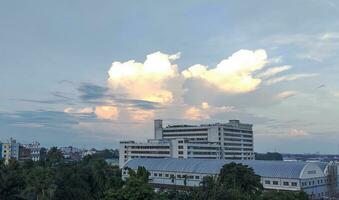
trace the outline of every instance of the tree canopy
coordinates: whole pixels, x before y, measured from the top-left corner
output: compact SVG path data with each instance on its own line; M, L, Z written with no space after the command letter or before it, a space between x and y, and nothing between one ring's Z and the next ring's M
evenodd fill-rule
M101 158L93 156L88 156L80 161L74 161L70 162L64 159L61 153L56 148L52 148L47 154L45 159L38 162L33 162L29 160L20 163L15 160L11 160L7 166L0 160L0 199L11 200L116 200L219 200L293 200L297 199L304 200L308 199L307 195L302 192L287 192L265 191L260 183L260 177L256 175L252 169L247 166L240 164L232 163L224 165L220 171L220 175L214 177L210 176L204 177L201 186L184 190L155 190L152 185L148 183L149 179L149 173L145 168L140 167L135 171L129 169L129 176L124 182L121 178L121 172L117 166L112 166L108 164Z

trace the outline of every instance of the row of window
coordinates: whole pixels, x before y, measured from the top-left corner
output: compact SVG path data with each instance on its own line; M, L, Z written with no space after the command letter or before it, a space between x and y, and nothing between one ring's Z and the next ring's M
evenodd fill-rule
M201 131L199 132L203 131L207 131L209 129L205 128L202 128L198 129L175 129L165 130L167 129L163 130L163 133L170 132L194 132Z
M248 131L244 130L234 129L225 128L222 130L227 131L233 132L246 133L253 133L253 131Z
M168 151L131 151L132 154L170 154L170 152Z
M240 150L247 151L253 151L253 148L239 148L227 147L223 149L228 150L232 151L230 150L237 151L242 151Z
M300 184L303 186L309 186L322 184L326 184L330 182L330 180L328 179L318 179L316 182L315 180L309 181L305 181Z
M168 149L171 147L169 146L125 146L125 148L138 149Z
M162 177L174 179L191 179L200 180L200 176L187 175L179 174L178 173L175 177L175 174L171 174L167 173L163 174L164 173L153 173L153 177Z
M297 186L297 182L291 182L283 181L282 185L285 186L295 186L293 187ZM269 180L265 180L265 182L263 182L267 185L270 185L271 183L271 181ZM279 181L272 181L272 185L279 185Z
M196 136L207 136L207 133L190 133L188 134L163 134L164 139L166 137L181 137Z
M248 144L234 143L224 143L224 146L242 146L242 145L247 147L251 147L254 145L252 144Z

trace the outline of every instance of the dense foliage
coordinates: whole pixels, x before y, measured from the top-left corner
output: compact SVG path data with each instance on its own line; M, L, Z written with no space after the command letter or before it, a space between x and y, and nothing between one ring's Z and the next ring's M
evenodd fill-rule
M221 171L220 176L216 177L205 177L200 187L192 188L185 190L163 190L155 192L154 188L148 183L149 174L145 168L140 167L136 172L132 170L129 171L129 177L126 181L122 181L121 177L121 173L118 167L108 165L102 158L92 157L85 157L82 161L70 162L64 159L60 151L53 147L46 155L46 159L38 162L33 162L29 160L20 163L12 159L7 166L0 162L0 199L9 200L154 200L250 200L293 200L298 199L303 200L307 200L305 193L279 192L271 191L267 192L263 190L259 177L255 175L252 169L240 164L231 163L224 166Z
M281 154L276 152L266 152L268 153L263 154L265 153L255 153L255 160L283 160L283 158Z

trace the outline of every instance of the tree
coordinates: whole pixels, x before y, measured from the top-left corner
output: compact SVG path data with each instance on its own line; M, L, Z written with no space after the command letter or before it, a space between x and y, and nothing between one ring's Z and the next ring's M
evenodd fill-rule
M46 163L51 166L51 165L55 165L59 164L64 161L64 159L63 155L61 151L56 148L58 147L53 147L47 152L46 159Z
M301 191L300 192L282 191L277 191L273 190L271 191L267 191L263 193L263 195L262 200L307 200L309 199L306 193Z
M233 162L231 163L223 166L223 167L220 172L219 178L218 179L218 183L222 185L227 188L233 188L240 189L241 191L251 195L258 195L262 193L263 187L260 182L260 176L259 176L255 174L253 169L241 164L238 164Z
M263 189L263 188L260 182L260 177L254 173L253 169L241 164L231 163L223 166L218 177L204 177L200 187L196 189L192 192L192 199L215 200L249 200L258 199Z
M54 182L53 184L54 175L51 169L49 168L45 168L38 166L36 167L31 169L26 176L26 187L24 191L25 196L29 196L34 197L34 199L44 200L45 199L50 199L54 193L55 187Z
M21 172L18 167L18 163L14 160L10 160L9 164L7 165L4 164L3 160L1 160L0 163L0 199L13 200L23 199L20 193L20 192L24 187L24 183L23 176Z
M143 167L138 167L137 172L133 170L129 170L129 176L126 181L124 186L122 189L115 193L111 193L107 194L105 199L110 200L152 200L157 198L158 196L154 191L153 187L152 187L148 184L149 172Z

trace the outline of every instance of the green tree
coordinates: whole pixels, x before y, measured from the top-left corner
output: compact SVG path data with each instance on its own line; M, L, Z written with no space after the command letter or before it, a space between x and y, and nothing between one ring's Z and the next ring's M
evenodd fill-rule
M139 167L136 172L132 170L129 170L129 176L126 181L125 184L122 189L121 189L117 192L112 192L106 195L105 199L110 200L151 200L155 199L159 196L154 192L154 188L152 187L148 184L149 172L143 167Z
M192 196L192 199L213 200L249 200L258 199L263 189L260 181L260 177L255 174L253 170L242 164L231 163L223 166L218 177L204 177L200 187L191 192Z
M259 176L255 174L253 169L241 164L238 164L233 162L231 163L223 166L223 167L220 172L219 178L218 179L218 183L226 188L239 189L240 191L250 195L260 195L263 189L263 187L260 182L260 176Z
M56 148L58 147L52 147L47 153L45 161L46 164L50 166L53 165L57 165L63 162L64 160L64 159L63 155L61 151Z
M36 167L31 169L27 174L25 179L26 185L26 187L24 191L25 196L28 196L35 199L39 200L50 199L53 195L55 188L54 181L54 175L51 169L49 168L45 168L38 166Z
M19 166L17 162L14 160L10 160L9 164L7 165L4 164L3 160L1 160L0 163L0 199L13 200L23 199L20 192L24 187L24 181L23 176L20 170L19 171Z
M301 191L301 192L282 191L277 191L273 190L271 191L267 191L263 193L262 200L307 200L309 199L306 193Z

